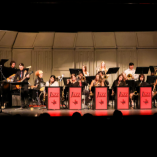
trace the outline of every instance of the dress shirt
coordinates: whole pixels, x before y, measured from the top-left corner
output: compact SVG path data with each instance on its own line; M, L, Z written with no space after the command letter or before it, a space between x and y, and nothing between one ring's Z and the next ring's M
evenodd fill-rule
M128 69L123 72L127 75L126 76L129 74L133 74L131 75L135 78L132 80L137 80L139 76L138 74L135 74L135 69L132 69L132 70L128 68Z

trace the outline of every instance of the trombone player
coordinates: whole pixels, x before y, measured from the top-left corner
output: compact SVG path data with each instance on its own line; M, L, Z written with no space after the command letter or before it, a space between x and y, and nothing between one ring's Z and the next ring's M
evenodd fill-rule
M134 63L130 62L132 63L129 63L129 68L128 69L124 71L125 77L126 75L125 80L135 80L136 81L138 79L139 75L137 74L135 74Z

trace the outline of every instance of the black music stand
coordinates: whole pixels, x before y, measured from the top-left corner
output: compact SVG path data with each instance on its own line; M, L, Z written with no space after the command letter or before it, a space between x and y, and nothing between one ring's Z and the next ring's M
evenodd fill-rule
M70 74L74 74L73 73L77 76L81 70L82 74L83 73L82 69L69 69L70 73Z
M91 84L92 80L96 79L95 78L95 76L86 76L86 79L87 83Z
M112 68L109 68L106 74L113 74L117 73L120 67L116 67Z
M67 79L70 79L70 77L63 77L63 81L65 86L67 85Z
M148 74L149 68L150 67L136 67L135 75L136 74Z

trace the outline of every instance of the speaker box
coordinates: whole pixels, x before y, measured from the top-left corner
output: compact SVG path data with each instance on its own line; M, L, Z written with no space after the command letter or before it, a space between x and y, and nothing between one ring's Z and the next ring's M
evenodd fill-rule
M12 95L12 106L21 106L21 96L19 95Z

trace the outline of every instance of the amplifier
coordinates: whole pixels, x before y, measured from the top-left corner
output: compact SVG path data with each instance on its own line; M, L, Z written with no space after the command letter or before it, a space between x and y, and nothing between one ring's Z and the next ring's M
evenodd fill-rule
M12 95L12 106L21 106L21 96L19 95Z

